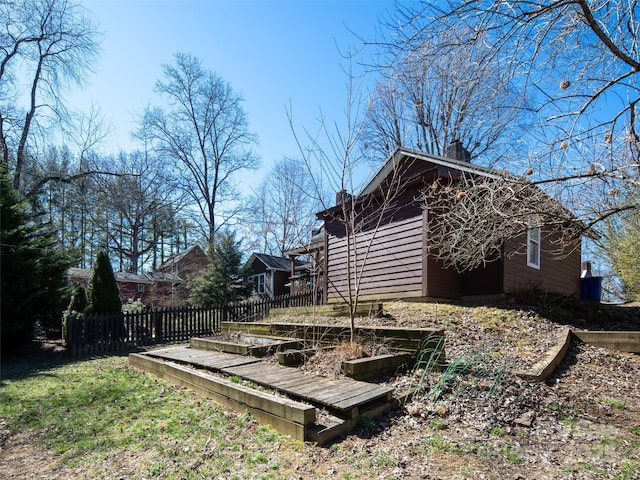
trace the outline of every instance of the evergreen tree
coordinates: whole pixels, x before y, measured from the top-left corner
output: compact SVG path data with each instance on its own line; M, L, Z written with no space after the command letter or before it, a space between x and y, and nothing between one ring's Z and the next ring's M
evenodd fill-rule
M100 251L97 255L90 281L90 303L88 308L88 312L93 313L109 313L120 312L122 308L119 292L111 264L107 255L104 251Z
M60 330L62 314L68 301L68 284L66 272L71 263L69 258L57 248L57 242L54 234L48 225L39 222L39 216L33 213L26 202L20 201L7 172L6 165L0 166L0 260L1 276L0 295L2 347L21 345L30 341L33 337L36 324L48 329Z
M217 234L215 243L208 251L209 264L202 274L195 278L190 286L191 292L191 302L196 305L219 305L240 300L246 298L249 294L248 286L243 284L242 253L239 241L236 241L234 233L229 232Z
M82 284L77 284L73 289L70 303L67 309L68 312L76 312L83 313L87 308L88 304L88 300L86 290Z

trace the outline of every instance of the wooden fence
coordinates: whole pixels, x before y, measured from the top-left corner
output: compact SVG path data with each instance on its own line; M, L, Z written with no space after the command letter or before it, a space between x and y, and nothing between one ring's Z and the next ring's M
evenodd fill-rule
M279 308L311 305L320 303L322 298L321 292L305 292L293 295L286 295L271 299L249 300L216 307L165 307L149 309L134 312L99 314L68 314L63 321L63 338L69 352L73 355L81 355L102 353L160 344L187 341L192 337L211 335L220 331L220 322L239 322L260 321L267 316L271 308Z

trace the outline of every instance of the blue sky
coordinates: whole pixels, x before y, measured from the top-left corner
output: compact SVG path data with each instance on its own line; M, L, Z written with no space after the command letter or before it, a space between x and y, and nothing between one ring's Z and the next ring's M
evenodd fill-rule
M153 89L163 63L172 63L175 51L189 53L199 58L204 67L220 74L244 99L251 130L259 135L260 143L256 151L262 159L263 168L252 176L248 183L256 184L274 161L285 156L298 156L284 107L291 104L297 130L316 130L320 109L330 122L343 122L346 105L346 63L338 51L361 46L361 42L350 30L367 39L373 39L379 29L378 19L393 12L393 2L380 0L332 1L107 1L85 0L84 4L90 16L103 33L101 57L88 81L88 86L70 97L75 107L86 111L92 102L98 106L105 118L113 124L114 132L101 149L112 152L137 148L128 135L135 127L135 119L148 104L159 103Z

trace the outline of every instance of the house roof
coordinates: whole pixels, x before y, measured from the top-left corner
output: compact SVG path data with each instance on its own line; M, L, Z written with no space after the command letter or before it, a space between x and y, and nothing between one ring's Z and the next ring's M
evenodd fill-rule
M257 260L264 264L268 270L291 272L291 259L260 253L253 253L247 261L245 265L250 265ZM296 268L304 265L306 263L296 260L295 265Z
M192 252L199 250L203 255L204 253L199 245L194 245L186 250L170 257L157 268L157 271L167 267L179 262Z
M408 159L446 168L487 178L494 179L503 178L512 180L518 182L523 178L506 171L493 169L479 165L473 164L468 161L449 158L402 147L398 147L387 159L356 197L357 199L364 198L378 191L385 180L400 166L403 161ZM329 212L335 211L339 209L339 204L333 207L316 214L317 218L321 218ZM569 217L583 225L581 221L575 218L573 214L556 200L549 196L549 198L557 202L567 213ZM597 234L590 229L585 228L586 235L590 237ZM539 187L532 183L532 187L548 195Z
M158 272L137 274L126 272L114 272L114 276L117 282L124 283L131 283L152 284L158 282L181 283L184 281L176 275ZM67 274L69 278L78 279L88 279L91 277L93 270L85 268L78 268L72 267L67 270Z
M324 224L318 228L312 230L312 234L310 239L308 243L304 245L300 246L296 248L290 249L284 252L287 256L306 255L323 249L324 245L323 238L324 240L324 228L325 230Z
M411 158L419 161L423 161L435 165L454 169L462 172L474 174L491 178L496 178L504 176L504 172L500 172L483 166L473 164L467 161L453 159L401 147L398 147L387 159L361 191L358 196L366 195L374 192L404 158Z
M407 160L411 161L424 162L425 167L431 166L454 170L461 172L492 179L497 179L502 178L512 180L516 182L521 182L523 178L509 172L494 169L470 163L469 161L454 159L402 147L398 147L389 156L385 162L355 197L355 200L359 201L364 199L379 192L386 179L392 176L394 171L402 166ZM317 213L317 218L326 219L330 214L340 211L341 206L337 204L332 207ZM530 184L535 188L542 190L534 184Z
M406 163L406 160L422 162L425 164L425 168L432 167L440 167L490 178L500 178L511 174L478 165L473 164L468 161L454 159L410 149L402 147L398 147L392 152L384 163L355 197L354 200L359 201L367 198L371 195L374 195L381 190L381 186L387 178L391 177L396 170ZM316 217L320 219L325 219L332 214L341 210L340 204L336 205L320 212L316 212Z

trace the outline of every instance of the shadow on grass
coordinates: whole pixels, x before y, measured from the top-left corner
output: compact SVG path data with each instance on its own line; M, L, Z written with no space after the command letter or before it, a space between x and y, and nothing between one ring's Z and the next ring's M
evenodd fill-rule
M131 353L142 352L142 348L136 348L92 355L83 355L73 356L69 354L61 340L38 337L28 344L9 350L3 350L0 359L0 386L7 380L20 380L34 376L47 375L47 371L61 366L98 358L127 356Z

